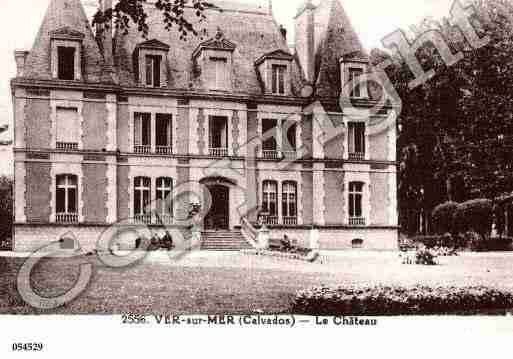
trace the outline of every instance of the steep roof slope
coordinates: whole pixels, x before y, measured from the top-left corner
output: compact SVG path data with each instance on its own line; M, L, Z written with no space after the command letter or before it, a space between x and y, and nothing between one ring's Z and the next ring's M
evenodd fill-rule
M199 44L213 38L219 29L224 34L224 38L234 44L233 63L234 92L254 95L263 93L255 68L255 62L265 54L278 50L289 51L286 41L282 35L279 27L268 8L223 1L212 1L212 3L223 10L211 9L206 10L205 14L207 18L204 22L199 23L192 9L186 9L186 15L197 29L205 30L206 34L196 37L190 33L186 41L181 41L175 27L169 31L165 29L162 19L162 14L151 4L145 5L147 10L149 30L148 39L156 39L170 46L168 57L168 70L170 74L168 86L175 89L200 90L199 78L195 77L194 64L192 56ZM132 59L132 55L137 45L145 41L134 25L127 35L116 33L115 61L121 86L136 86Z
M37 35L32 49L28 55L25 67L26 69L25 77L41 79L52 79L50 59L51 44L50 37L50 33L58 30L71 29L84 35L83 42L83 57L84 80L87 82L100 82L102 77L104 62L85 12L80 0L51 0L51 1Z
M340 67L339 62L342 57L354 53L366 54L361 42L339 0L322 0L315 12L316 33L315 36L315 69L317 96L322 97L334 97L339 95L341 90L341 84Z

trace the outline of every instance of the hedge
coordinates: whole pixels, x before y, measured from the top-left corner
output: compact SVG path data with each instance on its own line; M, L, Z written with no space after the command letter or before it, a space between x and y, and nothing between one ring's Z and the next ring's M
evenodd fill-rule
M437 206L432 212L432 225L435 233L440 234L450 233L454 233L454 215L458 207L458 203L450 201Z
M460 233L470 232L472 231L476 232L484 238L489 237L492 231L493 217L493 204L491 200L483 199L476 199L460 204L457 208L454 214L454 218L455 232Z
M507 310L513 308L513 293L482 287L436 287L418 286L410 288L379 286L378 287L357 289L353 288L315 288L310 290L298 292L292 302L290 312L294 314L305 315L342 316L357 315L418 315L467 314L490 313L497 311Z

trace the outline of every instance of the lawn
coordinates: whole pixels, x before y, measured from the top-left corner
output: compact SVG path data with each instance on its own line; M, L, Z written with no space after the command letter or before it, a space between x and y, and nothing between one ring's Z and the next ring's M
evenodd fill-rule
M397 284L405 286L419 284L450 286L484 285L513 292L513 253L465 254L459 257L442 258L438 267L402 265L396 253L358 252L345 252L324 255L321 263L306 263L273 258L249 256L238 254L198 253L174 263L163 253L153 253L143 263L121 270L114 270L103 265L94 257L83 257L71 259L43 259L35 269L33 277L34 286L44 295L52 296L62 291L73 284L78 274L78 264L88 261L95 265L95 274L89 287L81 296L71 303L50 313L96 314L141 313L223 314L228 313L237 314L261 312L270 313L279 313L287 310L291 299L297 290L318 286ZM0 313L42 313L22 303L15 289L16 274L24 259L18 258L0 258Z

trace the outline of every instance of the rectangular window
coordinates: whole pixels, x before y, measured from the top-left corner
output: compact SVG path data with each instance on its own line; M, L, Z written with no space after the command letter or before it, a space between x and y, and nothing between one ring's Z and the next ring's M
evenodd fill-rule
M78 108L69 108L57 107L56 112L56 148L62 150L77 150L79 142L80 125L78 115Z
M364 184L360 182L351 182L349 185L349 218L361 218L363 215L362 204L363 192L363 188Z
M58 79L65 80L75 80L75 55L76 49L73 47L68 47L60 46L57 48L58 66Z
M151 113L134 113L134 137L135 153L151 153Z
M295 152L297 148L296 144L296 140L297 124L295 121L285 120L282 123L282 148L283 152Z
M146 85L152 87L161 87L161 63L162 57L155 55L146 55Z
M78 183L77 176L71 175L61 175L56 177L56 221L70 223L78 221Z
M285 93L285 77L287 69L287 66L281 65L273 65L272 68L272 92L273 94L277 94L284 95Z
M214 63L215 73L214 83L215 89L224 90L228 88L228 80L229 76L228 69L228 62L226 58L222 58L212 57L211 60Z
M228 156L228 119L225 117L214 116L210 117L209 124L209 140L210 154L217 157L222 156Z
M363 75L363 70L358 68L350 68L349 71L349 80L351 88L351 92L350 96L355 98L359 98L362 97L361 84L358 82L358 78Z
M262 119L262 142L263 158L274 159L278 158L278 145L277 141L278 135L277 120L273 119Z
M134 212L135 216L142 216L151 211L146 207L150 204L151 184L151 179L147 177L136 177L134 183Z
M348 129L349 132L348 137L348 143L349 159L356 160L363 160L365 157L365 123L361 122L348 122Z
M158 154L162 154L164 155L172 153L172 114L156 114L156 149Z

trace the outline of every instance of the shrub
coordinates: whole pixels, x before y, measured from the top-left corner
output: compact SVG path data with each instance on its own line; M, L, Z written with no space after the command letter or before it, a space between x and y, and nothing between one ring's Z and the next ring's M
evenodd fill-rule
M474 245L474 250L483 252L494 251L511 251L513 248L513 238L509 237L493 237L488 239L477 242L475 246Z
M10 238L12 235L13 201L12 195L12 190L13 182L11 178L5 177L0 177L0 246L2 246L2 249L10 249Z
M510 309L513 305L513 294L484 287L468 287L464 288L448 287L436 287L416 286L411 288L379 286L370 288L316 288L296 293L291 305L290 312L294 314L309 315L340 316L363 315L410 315L429 314L433 315L450 314L469 314L488 313Z
M493 204L491 200L483 199L476 199L458 205L454 215L455 229L460 233L472 231L476 232L483 238L489 237L491 233L493 220Z
M432 225L434 229L435 233L439 234L450 233L454 233L455 230L454 225L454 214L458 208L458 204L454 202L446 202L434 208L432 212Z
M415 263L418 265L437 265L436 259L437 255L432 252L428 249L424 248L425 249L421 249L417 250L415 257Z
M417 236L412 238L412 241L417 245L422 245L429 249L436 248L444 247L451 248L459 248L464 246L464 242L456 236L452 236L451 234L447 233L443 235L423 236Z

